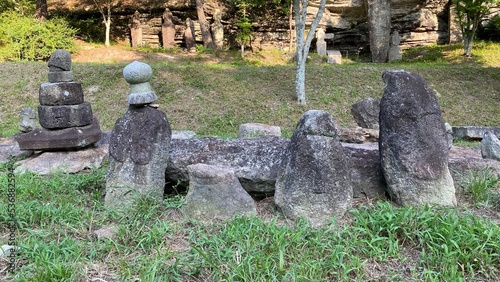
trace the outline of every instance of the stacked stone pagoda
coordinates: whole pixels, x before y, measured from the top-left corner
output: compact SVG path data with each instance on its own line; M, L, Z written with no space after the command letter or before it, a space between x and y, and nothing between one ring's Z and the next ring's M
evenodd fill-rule
M49 82L41 84L39 92L39 100L40 104L38 108L39 122L42 128L35 129L27 133L18 135L16 138L20 148L24 150L46 150L77 149L86 147L99 141L101 137L101 132L99 122L92 112L91 104L84 101L83 91L80 83L73 81L73 74L71 70L71 55L67 50L58 49L52 55L48 63L49 70L48 77Z

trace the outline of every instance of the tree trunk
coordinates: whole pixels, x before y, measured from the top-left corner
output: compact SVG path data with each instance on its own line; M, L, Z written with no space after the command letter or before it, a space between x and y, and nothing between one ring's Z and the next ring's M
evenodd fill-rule
M110 33L111 21L109 17L105 20L105 29L106 27L105 36L105 46L108 47L110 46Z
M47 0L36 0L36 11L35 15L38 20L42 21L46 19L48 15L47 2Z
M203 6L205 1L201 0L196 0L196 4L197 14L200 25L202 35L203 43L206 48L213 48L213 44L212 37L210 30L210 26L207 21L205 15Z
M326 0L321 0L319 8L315 17L311 25L310 30L304 42L305 26L307 18L307 0L294 0L293 3L294 7L293 8L295 16L296 40L296 69L295 90L295 94L298 100L298 104L302 105L306 105L305 84L306 63L311 43L315 33L315 31L320 21L326 4Z

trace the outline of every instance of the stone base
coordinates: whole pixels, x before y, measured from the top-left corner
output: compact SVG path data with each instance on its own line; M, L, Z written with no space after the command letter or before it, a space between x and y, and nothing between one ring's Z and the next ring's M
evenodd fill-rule
M327 53L328 59L328 63L331 64L341 64L342 62L342 56L339 50L328 50Z
M94 116L92 124L86 126L69 128L57 130L50 130L39 128L27 133L16 136L16 140L18 143L21 150L57 150L73 148L83 148L100 140L101 136L101 132L98 119Z

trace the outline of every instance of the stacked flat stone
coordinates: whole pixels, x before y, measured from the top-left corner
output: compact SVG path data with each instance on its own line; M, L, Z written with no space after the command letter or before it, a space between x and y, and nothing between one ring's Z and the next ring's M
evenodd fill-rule
M91 104L84 101L83 91L80 83L73 81L73 74L71 70L71 55L67 50L58 49L52 55L48 63L49 70L48 77L49 82L41 84L39 92L39 100L40 104L38 108L39 121L42 128L20 135L17 139L21 149L30 150L49 150L73 148L83 148L100 140L101 136L101 132L98 120L92 114Z

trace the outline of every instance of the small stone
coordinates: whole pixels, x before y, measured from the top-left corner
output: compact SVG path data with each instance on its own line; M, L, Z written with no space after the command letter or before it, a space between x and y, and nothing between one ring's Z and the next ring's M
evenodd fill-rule
M0 248L0 258L3 257L7 257L13 252L19 250L19 247L8 245L2 245Z
M258 123L248 123L244 124L241 124L239 128L238 134L238 138L250 138L264 136L281 136L281 128L278 126L274 126Z
M354 119L359 126L363 128L378 129L379 127L379 122L380 102L377 100L370 97L356 103L351 106L351 113Z
M58 50L54 51L50 58L48 62L49 69L51 72L60 71L70 71L71 69L71 53L63 49L56 49Z
M500 161L500 140L493 134L491 132L487 131L486 133L485 131L483 138L481 142L481 154L484 159L491 159L495 160Z
M185 130L181 131L173 130L172 133L172 139L191 139L196 136L196 133L193 131Z
M18 128L21 132L25 133L31 131L36 128L40 128L36 117L36 112L33 108L27 107L21 109L20 116L20 120Z
M111 239L115 237L118 231L118 228L115 226L105 226L98 230L94 231L94 236L98 239Z

